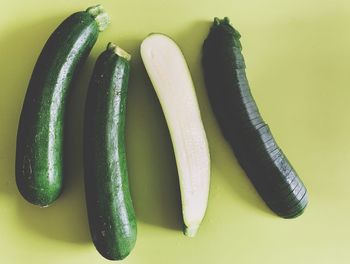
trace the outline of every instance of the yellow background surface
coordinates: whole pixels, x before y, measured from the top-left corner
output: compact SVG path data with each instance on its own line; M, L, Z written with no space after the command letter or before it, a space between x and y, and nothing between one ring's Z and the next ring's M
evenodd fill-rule
M350 263L350 202L350 148L350 88L350 1L300 0L269 0L161 1L101 1L111 18L111 25L100 37L72 90L69 106L68 135L67 141L69 145L66 184L63 194L51 207L43 209L27 204L17 191L14 173L15 141L19 116L28 82L37 57L49 35L66 16L97 3L93 1L2 1L0 20L0 264L21 263L49 264L108 263L94 248L89 235L84 195L82 159L82 117L87 86L94 62L109 41L114 41L133 55L127 117L127 151L131 189L138 220L138 237L136 246L130 256L121 263L138 264L147 263L188 264L233 263L308 264ZM284 220L273 215L258 196L239 166L230 148L221 135L209 104L204 85L200 62L202 44L214 16L228 16L241 34L251 88L263 116L272 129L276 139L298 172L309 190L310 202L305 214L295 220ZM163 32L174 38L182 49L192 73L209 142L212 160L211 189L207 213L197 237L191 239L184 236L181 231L180 200L176 166L168 131L161 109L140 58L139 46L143 38L150 32Z

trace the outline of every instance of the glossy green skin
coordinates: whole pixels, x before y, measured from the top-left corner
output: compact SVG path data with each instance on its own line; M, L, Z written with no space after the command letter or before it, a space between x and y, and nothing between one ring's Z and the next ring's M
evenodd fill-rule
M86 201L91 235L96 248L105 259L118 260L125 258L133 248L136 242L137 230L136 219L130 194L129 188L125 146L125 121L129 72L129 62L123 58L118 56L111 50L106 49L97 60L89 88L87 98L85 114L84 156Z
M16 162L16 180L19 191L26 200L36 205L47 206L57 199L61 192L63 181L63 146L64 120L67 96L72 79L78 67L86 58L96 41L99 33L98 26L93 17L86 12L79 12L70 16L58 26L46 43L37 61L31 77L25 98L20 118L17 137Z
M276 142L268 126L263 120L253 97L251 93L245 70L245 62L241 51L240 34L230 25L229 20L226 18L222 20L216 19L203 46L203 56L202 60L207 91L213 109L223 134L231 146L241 166L267 205L278 215L285 218L292 218L301 214L304 210L308 201L306 188L290 163Z

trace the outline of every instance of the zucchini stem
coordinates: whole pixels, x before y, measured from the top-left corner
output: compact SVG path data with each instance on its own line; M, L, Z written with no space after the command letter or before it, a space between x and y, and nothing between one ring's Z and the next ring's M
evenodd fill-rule
M185 226L184 229L184 234L189 237L194 237L196 234L199 228L199 226L195 226L189 227Z
M128 61L132 60L131 59L131 55L127 52L115 44L111 42L109 42L107 46L107 50L109 50L113 52L120 57L121 57L127 60Z
M217 26L221 25L220 24L220 19L217 17L215 17L214 20L214 24Z
M110 19L108 14L105 11L102 5L95 5L97 6L92 6L87 8L86 11L88 13L94 18L98 25L99 31L101 32L105 30L110 23Z

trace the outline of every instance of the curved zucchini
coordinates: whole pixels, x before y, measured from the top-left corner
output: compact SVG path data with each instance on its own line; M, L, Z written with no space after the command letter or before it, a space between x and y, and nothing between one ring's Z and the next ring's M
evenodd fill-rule
M204 43L202 61L206 86L210 101L222 132L224 136L230 144L240 164L264 201L277 215L286 218L292 218L301 214L308 203L307 190L290 163L276 142L268 126L262 118L251 92L246 75L244 58L241 52L240 34L231 26L228 17L221 20L215 18L214 23L207 38Z
M210 178L210 157L207 139L203 124L201 119L200 112L191 76L184 57L180 49L174 41L167 36L162 34L151 34L141 43L141 56L147 71L161 104L167 123L173 144L179 176L184 225L184 234L191 237L195 235L204 216L206 211L209 192Z
M63 134L66 100L72 79L79 65L83 63L96 41L100 30L104 30L108 23L108 17L101 6L89 7L86 11L75 13L62 22L52 34L46 43L37 61L30 80L23 106L18 127L16 157L16 180L19 191L26 200L36 205L47 206L57 199L61 192L63 173Z
M128 83L130 67L129 65L130 55L110 42L107 48L99 57L96 62L88 91L85 112L84 158L86 201L91 235L95 246L101 255L110 260L119 260L125 258L133 248L136 242L137 228L135 215L129 189L126 155L125 150L125 121Z

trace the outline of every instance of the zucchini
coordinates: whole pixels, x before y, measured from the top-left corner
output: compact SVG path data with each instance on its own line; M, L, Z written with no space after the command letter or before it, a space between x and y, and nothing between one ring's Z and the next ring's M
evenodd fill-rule
M232 27L227 17L222 20L216 18L203 45L203 51L202 62L206 87L210 102L223 134L231 146L241 166L269 208L278 215L285 218L292 218L302 214L308 202L307 190L289 161L276 142L268 126L262 118L251 92L246 75L244 58L241 52L242 49L239 32Z
M181 194L183 218L184 222L184 233L188 236L194 236L205 214L208 198L210 179L210 158L207 139L202 121L194 87L188 67L181 51L175 42L168 37L162 34L151 34L141 43L141 56L146 69L154 87L163 110L170 133L174 149L179 176L179 181Z
M129 63L130 55L110 42L107 48L98 58L96 62L88 91L85 110L84 133L84 152L85 186L86 199L90 231L94 245L101 255L110 260L119 260L125 258L133 248L136 242L137 228L135 214L129 189L127 165L125 149L125 121L128 83L130 67Z
M16 153L16 181L19 191L26 200L33 204L41 206L47 206L57 199L61 192L63 179L63 142L65 109L70 86L77 69L85 60L97 39L99 32L104 30L108 23L108 16L100 5L89 8L85 11L74 13L62 22L49 38L44 47L35 65L25 97L20 117L17 136Z

